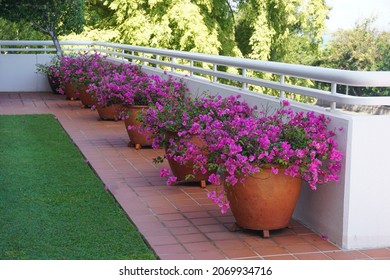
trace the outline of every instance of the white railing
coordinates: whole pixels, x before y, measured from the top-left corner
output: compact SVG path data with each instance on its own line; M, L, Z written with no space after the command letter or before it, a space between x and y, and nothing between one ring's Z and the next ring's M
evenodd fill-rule
M390 97L381 97L377 96L367 97L351 96L337 92L337 85L344 85L348 87L390 87L390 71L382 71L374 72L341 70L325 68L255 60L241 58L168 50L120 44L89 41L85 42L68 41L60 43L65 53L83 51L97 51L113 59L125 60L146 66L164 70L169 72L187 75L194 78L199 77L205 78L213 83L217 83L230 88L235 88L239 91L246 92L259 92L259 87L275 90L281 97L285 97L288 92L329 102L332 109L336 109L336 103L348 105L390 105ZM27 53L56 53L52 41L0 41L0 54L20 52ZM329 90L318 89L313 86L298 86L284 82L290 78L309 80L314 84L318 82L329 85ZM278 77L278 82L270 79L251 77L251 73L260 73L266 76ZM222 80L234 82L235 86L223 84ZM229 68L229 72L218 69Z

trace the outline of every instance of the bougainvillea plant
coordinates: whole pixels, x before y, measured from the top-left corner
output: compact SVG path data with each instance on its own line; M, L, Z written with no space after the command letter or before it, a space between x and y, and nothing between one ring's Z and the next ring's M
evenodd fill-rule
M218 122L219 127L215 127L215 120L198 124L204 128L202 134L215 164L218 165L218 171L209 178L212 183L219 184L222 178L227 186L236 184L239 180L244 181L246 176L261 171L262 167L270 166L274 175L279 172L279 167L285 168L285 174L294 177L300 177L307 182L312 190L316 189L318 185L333 181L338 181L338 174L341 168L342 154L335 139L335 130L327 128L331 120L323 114L316 114L311 111L306 113L302 112L294 112L287 101L283 101L280 108L273 113L259 112L258 116L253 115L247 118L240 117L228 119L222 123ZM210 198L221 206L221 210L226 211L226 202L222 198L221 193L214 192L209 194ZM224 111L220 110L214 106L219 112L223 115Z
M202 98L197 100L183 100L192 106L181 104L184 102L171 103L154 107L146 117L154 117L151 126L158 130L163 130L171 127L176 129L178 136L198 135L207 146L207 153L194 153L192 149L184 149L182 146L170 153L174 154L180 151L180 156L183 162L197 159L193 167L195 172L210 173L209 182L218 185L222 183L229 186L244 180L246 176L260 171L267 166L271 166L273 173L278 174L280 166L285 168L285 174L294 177L298 176L307 181L311 189L315 190L317 185L338 180L338 174L341 168L342 154L335 139L336 134L334 130L328 128L331 119L323 115L312 112L294 112L287 101L282 101L280 108L273 113L259 111L240 100L240 96L230 96L226 98L218 96ZM223 195L223 191L209 192L208 196L221 207L221 212L227 212L228 204ZM166 113L177 111L184 117L178 118L176 114L169 120ZM169 176L168 170L164 169L161 174ZM169 177L167 182L173 182L174 178ZM185 116L192 114L189 118Z
M88 92L93 92L93 95L96 100L98 105L104 107L115 104L119 104L124 106L133 104L134 102L136 88L139 80L148 77L145 73L141 71L140 67L136 65L125 63L118 64L110 64L110 71L106 71L102 77L100 77L97 83L89 84Z

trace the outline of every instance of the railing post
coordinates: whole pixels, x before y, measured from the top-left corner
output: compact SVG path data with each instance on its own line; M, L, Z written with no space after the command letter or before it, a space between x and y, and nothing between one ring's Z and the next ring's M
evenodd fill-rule
M280 75L280 84L283 85L285 84L285 75ZM280 94L280 98L284 98L285 96L285 91L282 91L281 89Z
M336 94L337 88L337 83L332 83L331 86L331 94ZM331 110L335 110L336 108L336 102L331 102L330 104L330 108Z
M171 57L171 61L172 65L171 68L171 72L174 73L175 71L174 70L174 66L173 65L175 62L175 58L173 57Z
M213 70L214 74L212 80L213 82L217 82L216 71L217 73L217 65L215 64L213 64Z
M142 56L143 60L142 61L142 65L145 66L146 66L145 58L145 54L143 51Z
M161 56L157 55L156 56L155 61L156 59L156 64L155 68L158 69L160 68L158 63L157 62L159 61L159 57Z
M246 75L246 68L243 68L242 71L242 75L245 79ZM247 89L247 83L243 82L242 85L242 89L245 90Z
M192 70L194 67L194 61L192 60L190 60L190 67L191 69L190 74L191 78L193 75L193 71Z

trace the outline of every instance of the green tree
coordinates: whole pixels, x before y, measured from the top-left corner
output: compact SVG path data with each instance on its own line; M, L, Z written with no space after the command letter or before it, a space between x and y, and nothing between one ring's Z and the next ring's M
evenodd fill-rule
M43 32L38 31L28 24L25 24L21 22L11 22L5 19L1 18L0 19L0 39L3 40L47 40L51 38L47 35L42 33Z
M236 38L238 45L244 56L255 59L277 61L291 63L300 63L311 64L309 60L302 60L302 57L314 57L318 55L322 42L323 31L325 28L325 22L329 9L325 4L325 0L241 0L238 6L237 19Z
M61 47L58 41L58 36L71 33L72 32L81 32L84 22L84 12L85 4L84 0L69 0L65 1L61 0L36 0L32 1L28 0L0 0L0 16L8 20L15 22L27 22L32 24L38 30L50 36L52 39L58 54L62 55Z
M251 59L282 62L289 63L310 65L317 60L321 53L322 37L325 26L325 22L329 9L325 4L325 0L241 0L238 5L237 16L237 22L235 31L237 44L244 56ZM306 86L314 86L313 82L305 79L299 79L291 77L285 77L285 83ZM247 75L275 81L279 81L281 76L265 73L260 73L248 71ZM274 95L280 95L279 91L261 87L251 87L252 90ZM313 99L286 92L286 96L293 99L306 102L313 102Z
M375 19L370 18L356 24L353 29L343 30L339 30L332 35L333 39L329 42L324 54L321 64L321 66L340 69L351 70L362 70L366 71L377 70L386 70L384 69L378 69L379 65L377 64L382 60L381 58L387 54L382 53L381 48L386 48L389 42L385 40L385 33L380 33L372 26Z
M333 34L333 38L328 44L321 60L319 60L318 65L325 67L349 70L372 71L390 71L390 32L380 32L372 26L376 18L367 18L356 24L352 29L344 30L340 30ZM390 90L387 88L380 89L372 88L350 87L347 89L344 85L338 85L338 92L344 92L348 91L348 94L355 95L390 95Z
M119 31L119 35L116 39L117 42L137 45L205 53L212 54L239 55L234 39L234 23L232 10L228 0L107 0L103 1L99 1L110 9L115 20L116 30Z

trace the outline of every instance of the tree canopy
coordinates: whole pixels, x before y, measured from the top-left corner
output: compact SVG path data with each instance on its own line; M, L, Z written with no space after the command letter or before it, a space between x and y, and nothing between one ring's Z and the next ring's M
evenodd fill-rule
M238 7L238 17L236 31L236 40L244 56L256 59L297 63L302 63L300 53L304 52L308 55L315 55L318 51L321 45L323 32L325 28L325 22L329 9L323 0L241 0Z
M333 39L330 41L317 65L331 68L348 70L371 71L390 71L390 32L380 32L372 26L376 18L367 18L357 23L352 29L340 30L333 34ZM350 87L347 92L352 95L390 95L390 88L370 88ZM340 85L338 89L339 92L345 92L347 87Z
M85 4L84 0L69 0L65 1L61 0L36 0L32 1L28 0L0 0L0 17L15 22L24 22L32 24L35 28L51 37L55 45L58 54L62 53L58 40L58 36L68 34L72 32L81 32L84 22L84 12Z
M227 1L223 0L110 0L102 1L111 12L115 22L115 27L119 32L120 36L116 38L118 42L145 46L156 47L213 54L237 55L237 48L235 48L234 36L233 15ZM99 1L94 0L94 4L97 5Z

